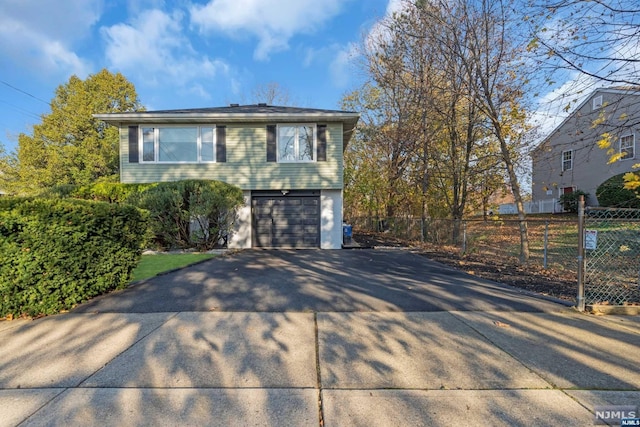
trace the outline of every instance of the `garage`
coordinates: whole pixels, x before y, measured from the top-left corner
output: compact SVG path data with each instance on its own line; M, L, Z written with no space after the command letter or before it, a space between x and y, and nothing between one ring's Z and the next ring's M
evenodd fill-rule
M320 191L281 191L273 192L253 191L252 196L252 246L262 248L320 248Z

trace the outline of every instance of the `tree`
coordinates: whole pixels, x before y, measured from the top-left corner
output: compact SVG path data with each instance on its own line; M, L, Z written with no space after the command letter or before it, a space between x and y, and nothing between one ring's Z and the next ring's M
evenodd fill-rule
M258 84L252 88L249 94L243 93L238 96L239 101L231 101L234 102L238 102L242 104L252 104L265 103L269 105L291 106L297 103L300 107L300 103L291 97L288 88L275 81L262 84Z
M266 103L270 105L277 105L286 106L291 105L291 98L288 89L287 89L276 82L270 82L263 85L259 85L254 88L252 92L252 97L256 103Z
M529 48L535 55L540 69L544 70L549 84L554 84L558 76L568 74L574 79L576 74L584 80L594 84L623 87L627 90L640 91L638 75L640 71L640 9L637 3L626 0L557 0L552 2L537 0L529 0L532 13L529 18L531 38ZM630 172L624 176L624 188L631 190L640 188L640 175ZM579 93L584 90L584 84L575 84L573 90ZM601 148L608 149L607 137L603 135ZM629 118L634 122L624 124L630 127L638 126L637 118ZM610 161L617 161L616 156L612 155ZM637 163L634 168L640 167Z
M640 42L640 8L637 3L626 0L560 0L552 1L530 0L530 6L533 12L528 19L531 25L531 38L529 49L536 53L540 64L548 72L555 74L566 71L579 73L601 83L637 86L640 61L638 46Z
M394 199L416 206L407 196L420 195L423 219L431 209L425 203L428 197L431 203L444 203L454 224L458 224L467 210L470 194L481 185L483 194L489 192L489 186L499 189L503 184L496 177L506 175L519 208L521 229L521 261L528 261L528 239L524 211L516 169L527 130L525 111L522 107L523 79L518 78L519 47L509 43L508 28L512 21L507 18L506 6L500 0L404 0L400 12L385 20L381 29L369 38L365 50L366 69L372 84L380 92L379 117L385 117L376 137L387 143L388 213L397 213ZM500 159L504 172L497 170L496 159ZM456 240L459 230L454 226L452 239ZM409 191L404 191L400 184L409 184Z
M0 185L7 191L13 193L32 193L55 185L68 184L86 185L98 180L117 181L119 172L118 149L119 139L118 130L93 117L97 113L129 112L143 110L134 87L121 73L114 74L104 69L83 80L74 75L70 77L68 82L58 87L51 102L51 112L43 115L41 123L33 126L33 135L19 134L17 153L3 156L0 162Z
M514 42L517 30L514 26L514 11L508 8L510 2L499 0L479 0L474 2L466 0L441 1L441 7L448 12L442 15L441 23L447 32L456 35L450 47L450 53L461 59L463 65L469 92L474 103L486 119L487 127L499 145L501 159L505 169L518 212L520 235L520 263L527 263L529 259L529 247L526 217L520 185L516 171L518 159L527 134L526 111L522 106L526 77L520 60L522 53L522 46Z

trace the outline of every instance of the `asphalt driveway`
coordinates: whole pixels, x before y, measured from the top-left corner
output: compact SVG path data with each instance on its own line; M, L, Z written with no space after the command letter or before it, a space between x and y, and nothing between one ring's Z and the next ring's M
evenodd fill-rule
M542 425L583 426L593 424L595 408L607 405L637 406L640 401L640 323L635 319L587 316L559 304L448 268L407 250L360 250L241 251L136 284L127 289L97 298L67 313L40 319L0 322L0 426L43 426L296 425L337 426L448 426L463 418L466 425Z
M518 289L481 279L453 269L406 250L371 250L330 251L314 250L248 250L223 256L133 285L126 290L97 298L76 308L73 312L155 313L189 311L203 312L220 311L249 312L361 312L366 311L402 312L475 311L495 311L546 312L566 309L564 305L537 297Z

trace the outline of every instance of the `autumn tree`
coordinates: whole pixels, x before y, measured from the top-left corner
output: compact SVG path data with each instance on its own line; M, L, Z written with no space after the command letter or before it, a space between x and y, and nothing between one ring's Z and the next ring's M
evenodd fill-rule
M516 50L507 43L505 18L494 4L461 0L447 1L404 0L401 11L383 21L381 28L368 38L365 47L365 69L370 78L369 84L377 89L381 101L375 106L380 110L376 117L383 117L376 137L387 146L385 161L387 200L392 204L387 213L398 213L393 200L399 200L406 205L415 206L415 196L419 197L423 218L436 211L433 205L445 205L449 218L454 219L453 240L458 237L460 221L468 210L469 200L487 193L490 185L494 190L504 186L496 177L506 177L512 181L512 193L519 194L515 165L525 129L525 116L519 102L522 93L521 82L514 78ZM528 257L526 223L522 235L523 260Z
M118 150L119 137L117 128L108 126L103 122L94 118L92 114L138 111L142 110L135 88L122 74L103 70L83 80L74 75L67 82L56 89L55 96L50 102L51 112L42 115L42 123L34 125L32 134L19 134L17 152L3 156L0 162L0 186L10 193L31 193L52 186L64 184L89 184L98 180L117 181L119 170Z
M471 101L483 116L488 130L499 146L500 157L517 207L520 233L520 263L527 263L529 258L529 247L527 226L521 189L517 172L517 162L521 154L520 148L526 142L527 132L526 110L523 106L527 74L521 61L523 49L523 44L517 42L516 14L508 0L454 0L450 1L438 0L439 9L442 13L432 17L437 20L443 34L452 34L448 43L442 43L449 55L459 58Z

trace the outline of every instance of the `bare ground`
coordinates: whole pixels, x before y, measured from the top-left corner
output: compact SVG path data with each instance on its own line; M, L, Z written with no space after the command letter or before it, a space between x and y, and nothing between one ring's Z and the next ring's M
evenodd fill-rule
M354 231L353 240L364 247L411 247L420 254L430 259L476 276L523 289L540 294L574 302L577 294L577 279L574 273L545 269L540 266L534 265L520 266L516 259L507 259L479 254L468 254L462 255L459 248L448 246L440 246L404 241L382 233L371 233Z

